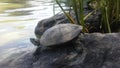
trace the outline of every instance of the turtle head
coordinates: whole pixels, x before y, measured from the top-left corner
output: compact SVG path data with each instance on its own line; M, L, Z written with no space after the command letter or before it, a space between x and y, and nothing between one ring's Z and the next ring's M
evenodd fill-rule
M34 45L36 46L40 46L40 41L39 40L34 38L30 38L30 42Z

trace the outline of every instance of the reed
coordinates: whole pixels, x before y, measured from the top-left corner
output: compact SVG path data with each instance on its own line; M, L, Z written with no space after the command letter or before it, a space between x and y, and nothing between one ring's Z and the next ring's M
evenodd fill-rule
M99 10L101 13L102 18L101 16L101 21L100 28L101 32L105 33L109 33L113 32L120 27L120 0L90 0L90 5L94 10L87 15L85 17L83 11L84 11L83 4L84 3L83 0L67 0L71 3L69 3L70 7L74 11L76 20L77 20L77 22L73 19L69 13L65 11L58 0L56 0L57 3L67 17L70 21L71 23L81 25L83 26L83 32L89 32L85 23L85 20L93 13L97 10Z
M120 0L89 0L91 1L91 5L92 3L94 8L94 5L96 8L96 9L100 10L102 18L101 16L101 23L100 28L101 26L101 32L105 33L109 33L114 32L118 29L119 29L120 25ZM97 8L94 4L95 2L97 6Z
M84 33L88 31L87 29L84 21L86 21L84 20L88 18L86 17L89 17L91 13L86 16L84 16L83 11L84 11L83 4L83 0L69 0L69 7L72 8L73 12L74 10L76 21L77 19L77 23L72 16L64 10L59 1L57 0L56 1L56 2L64 13L67 17L71 23L81 25L83 26L83 31Z

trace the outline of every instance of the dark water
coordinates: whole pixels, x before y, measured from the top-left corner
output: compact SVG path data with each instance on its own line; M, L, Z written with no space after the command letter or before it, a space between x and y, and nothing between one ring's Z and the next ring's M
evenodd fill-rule
M32 37L34 37L34 29L38 21L43 20L41 19L47 18L53 16L53 7L52 3L53 4L52 0L0 0L0 61L4 60L10 56L14 54L18 54L15 56L19 56L21 52L23 52L28 51L28 52L35 49L35 45L34 47L29 41L29 38ZM13 59L15 57L14 55Z

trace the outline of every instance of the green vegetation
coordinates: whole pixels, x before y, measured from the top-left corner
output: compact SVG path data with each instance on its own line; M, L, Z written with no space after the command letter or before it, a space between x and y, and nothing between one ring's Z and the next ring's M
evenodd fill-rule
M86 26L84 20L85 18L83 14L83 0L71 0L67 3L70 4L68 6L73 9L74 12L76 17L77 22L75 22L74 18L68 13L66 12L60 4L61 3L57 0L56 1L56 2L62 10L67 17L71 23L76 24L82 25L83 27L83 32L84 32L88 31L86 30Z
M120 29L120 0L89 0L89 4L88 5L94 10L92 11L87 15L85 17L83 12L84 10L83 6L84 4L84 0L68 0L69 7L74 11L77 22L76 22L72 16L67 12L66 12L62 6L61 5L59 1L60 0L56 0L56 2L62 10L67 17L71 23L81 25L83 26L83 32L86 33L84 32L89 32L88 29L88 27L93 27L91 26L86 26L85 20L93 13L95 13L96 10L99 10L101 13L101 23L99 27L100 27L100 31L104 33L109 33L114 32Z
M120 0L99 0L100 1L96 0L97 3L99 3L100 10L102 14L102 22L101 22L102 30L103 30L103 32L107 32L108 33L109 32L109 33L114 31L119 28L118 27L120 27L119 23L120 24ZM117 28L116 28L117 27Z

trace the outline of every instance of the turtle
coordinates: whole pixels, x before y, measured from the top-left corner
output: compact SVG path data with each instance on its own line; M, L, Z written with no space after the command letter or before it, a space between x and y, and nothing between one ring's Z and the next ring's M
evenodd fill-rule
M45 46L46 47L51 47L57 45L63 44L68 42L74 39L79 36L79 35L82 31L82 26L74 24L69 24L71 23L67 24L69 23L65 24L59 24L55 25L52 27L46 30L40 38L41 39L30 38L30 41L35 45L40 47L44 46L43 47Z

